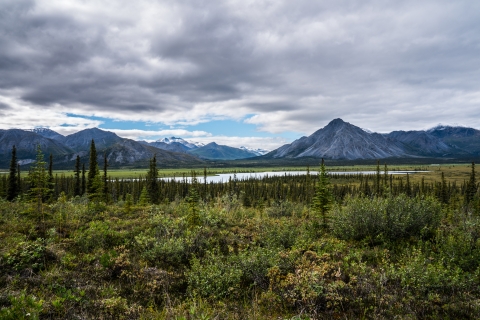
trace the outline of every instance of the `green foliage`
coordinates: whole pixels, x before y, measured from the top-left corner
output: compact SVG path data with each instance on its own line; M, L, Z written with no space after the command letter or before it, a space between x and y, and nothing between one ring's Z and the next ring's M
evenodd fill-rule
M28 176L31 185L30 192L32 198L39 203L43 202L49 190L49 178L48 173L45 167L46 163L44 160L44 156L40 147L40 145L37 145L37 153L35 165L30 169Z
M189 190L189 196L187 200L188 204L188 210L187 221L190 228L193 228L201 224L200 214L200 210L199 206L200 196L197 190L197 180L195 175L193 175L191 184Z
M6 320L24 320L31 319L36 320L40 319L40 315L44 301L42 300L38 300L35 296L27 295L24 290L19 296L11 295L9 297L10 307L2 307L0 310L0 318Z
M149 198L152 203L157 204L159 201L159 195L158 174L158 170L156 164L156 155L154 155L154 157L150 160L149 167L149 171L147 172L146 179L146 188L148 192Z
M7 195L6 199L9 201L13 200L18 196L19 192L19 185L17 182L17 164L16 149L15 144L12 148L12 157L11 159L9 172L7 190Z
M192 295L206 298L217 299L221 299L237 297L240 293L240 286L243 273L239 265L238 258L220 259L209 256L201 261L194 257L191 262L191 267L187 274L187 281L189 286L188 290Z
M18 243L12 248L8 252L4 257L6 264L16 271L20 271L30 267L34 271L38 271L44 267L45 257L45 252L46 250L43 239L39 238L38 240L32 241L25 240Z
M98 200L101 196L102 181L99 175L99 170L98 166L97 155L94 140L92 139L90 148L89 165L88 178L86 184L86 191L91 199Z
M352 197L346 200L344 207L339 207L335 208L332 214L333 217L331 226L334 233L338 238L359 240L366 239L373 241L406 239L412 237L427 236L432 235L440 223L441 217L441 205L433 198L410 198L405 195L401 195L397 197L377 198L372 199L359 197Z
M144 186L141 191L139 200L138 204L141 206L146 206L150 201L149 195L147 190L145 186Z
M321 219L324 226L328 225L327 224L327 212L329 211L332 201L332 194L330 190L330 182L327 174L325 164L322 158L318 180L316 184L315 195L312 202L312 207L314 211Z
M324 228L318 215L310 214L315 180L305 176L277 177L203 185L159 180L159 204L147 203L146 179L111 181L108 190L113 202L92 204L87 197L73 196L76 176L56 178L57 201L44 206L42 224L38 224L34 203L20 201L0 201L0 319L28 318L63 319L289 319L474 319L480 312L478 282L480 278L480 220L470 209L465 211L458 204L467 186L444 184L449 203L442 205L431 197L438 197L441 184L426 182L420 187L412 174L410 183L412 196L400 195L405 189L405 179L390 176L390 192L381 192L385 199L373 196L380 178L369 176L372 198L354 197L364 190L365 180L357 175L341 179L332 175L329 189L339 202L329 208L328 217L331 228ZM198 221L192 223L192 208L196 210ZM0 183L7 185L7 176Z

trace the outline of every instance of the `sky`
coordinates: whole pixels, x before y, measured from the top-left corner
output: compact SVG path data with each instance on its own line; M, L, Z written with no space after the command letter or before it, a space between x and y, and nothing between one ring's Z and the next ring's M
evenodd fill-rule
M320 129L336 118L375 132L428 129L440 123L480 128L480 1L426 0L422 1L346 0L330 1L292 0L218 1L186 0L0 0L0 129L46 127L65 135L93 127L112 131L123 137L139 140L152 140L172 136L205 143L213 141L236 147L244 146L271 150Z

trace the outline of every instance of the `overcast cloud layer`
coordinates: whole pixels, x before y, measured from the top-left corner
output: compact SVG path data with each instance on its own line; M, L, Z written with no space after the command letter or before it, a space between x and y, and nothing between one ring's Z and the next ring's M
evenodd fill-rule
M232 119L256 125L258 130L276 134L288 131L309 134L339 117L353 124L378 132L428 128L439 123L454 123L480 128L480 1L369 1L301 1L197 1L127 1L1 0L0 7L0 128L48 126L66 133L102 124L88 116L159 123L187 132L186 136L215 140L208 132L201 133L187 130L189 126L212 120ZM279 139L250 137L253 146L260 146L268 140L272 145L285 143Z

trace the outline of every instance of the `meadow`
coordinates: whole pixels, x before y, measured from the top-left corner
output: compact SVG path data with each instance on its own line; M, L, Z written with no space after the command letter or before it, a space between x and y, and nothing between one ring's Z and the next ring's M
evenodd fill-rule
M334 176L334 171L383 171L383 166L326 167L330 175L319 177L315 175L277 177L231 181L221 184L158 182L152 194L152 180L148 180L150 170L108 170L108 178L98 188L98 193L76 194L74 172L55 171L41 196L27 173L21 179L21 193L12 201L5 201L9 181L4 177L0 186L0 319L358 319L477 319L480 312L480 198L472 164L393 166L387 170L424 170L429 172L400 176L378 174ZM159 170L158 176L191 175L191 170L187 169ZM234 172L245 172L246 168L207 169L207 174ZM306 167L280 167L275 170L306 170ZM272 168L253 168L257 171L272 171ZM197 169L196 176L202 176L205 171Z

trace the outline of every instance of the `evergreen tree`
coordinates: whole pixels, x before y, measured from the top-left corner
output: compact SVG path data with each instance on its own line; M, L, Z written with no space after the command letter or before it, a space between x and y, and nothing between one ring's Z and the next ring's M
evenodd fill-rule
M155 153L152 159L150 159L149 168L149 170L146 177L147 190L149 195L149 198L151 202L157 204L159 199L158 173L158 170L156 166L156 155Z
M80 165L80 157L81 156L77 155L75 164L74 179L74 196L78 196L81 195L81 180L80 176L81 172Z
M145 186L144 186L141 191L138 204L142 206L146 206L150 201L149 197L148 192Z
M86 189L87 193L91 199L96 199L98 198L101 186L101 182L99 176L99 170L98 166L96 150L94 140L92 139L90 148L89 167L87 183Z
M326 169L323 158L322 158L319 175L318 176L318 180L316 186L315 195L313 199L313 203L312 205L315 212L321 217L324 228L327 224L327 212L329 211L332 201L332 194L330 188L330 183L329 178L327 174Z
M16 174L17 174L17 164L16 149L15 144L12 148L12 156L10 164L10 168L8 181L7 192L7 197L6 197L8 201L12 201L18 196L19 192L19 187Z
M49 191L49 175L45 167L46 163L44 160L44 156L41 149L40 145L37 145L37 152L35 165L31 168L28 175L28 179L31 185L30 192L32 198L36 199L39 206L42 203Z
M200 196L197 190L197 180L196 175L194 171L192 171L192 179L188 193L189 193L187 200L188 204L188 211L187 222L190 228L200 225L201 221L200 220L200 213L199 204Z

